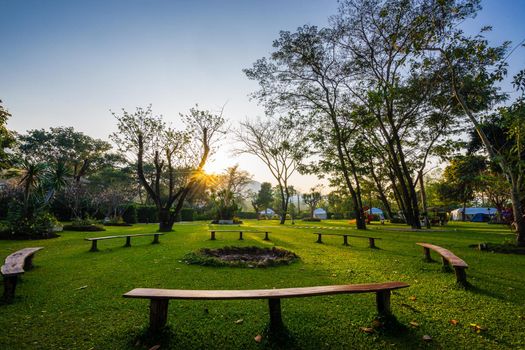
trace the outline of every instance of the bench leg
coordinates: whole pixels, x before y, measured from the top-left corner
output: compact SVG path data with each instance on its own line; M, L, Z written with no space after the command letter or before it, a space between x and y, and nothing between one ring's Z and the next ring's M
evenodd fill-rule
M270 298L269 300L268 298L269 305L270 323L269 328L270 326L270 332L279 332L284 328L282 320L281 311L281 306L280 299L278 298Z
M323 243L322 240L322 234L318 234L318 238L316 242L317 243Z
M240 233L239 238L239 240L243 240L243 232L242 231L238 232Z
M210 240L216 240L215 235L215 231L211 231L211 236Z
M375 243L375 239L373 238L369 238L369 247L372 248L376 248Z
M97 240L93 240L92 243L92 245L90 251L92 252L96 252L98 251L97 246L97 242L98 242Z
M429 262L432 261L430 253L430 249L426 247L423 247L425 257L425 261Z
M465 268L459 267L455 267L455 271L457 283L458 283L464 286L467 286L466 273Z
M169 299L151 299L150 304L150 324L149 326L151 331L154 332L160 331L167 323L167 315Z
M390 297L391 293L390 290L384 290L386 291L382 291L376 292L376 299L378 315L379 314L383 316L390 316L391 314L390 301Z
M18 277L17 275L13 276L4 276L3 280L4 286L4 301L9 304L13 300L17 283Z
M125 247L131 247L131 237L127 236L126 238L126 242L124 246Z
M344 246L348 246L349 245L348 242L348 238L347 240L348 237L347 236L343 236L344 241L343 244Z
M445 269L449 269L450 267L449 261L446 258L442 257L442 262L443 266Z
M154 237L152 244L157 244L161 243L159 241L159 236L160 236L159 234L155 234Z
M269 241L270 240L268 234L268 232L265 232L265 236L264 239L265 241Z
M23 266L24 271L27 271L33 268L33 262L32 264L33 256L35 255L30 255L25 259L24 264L24 268Z

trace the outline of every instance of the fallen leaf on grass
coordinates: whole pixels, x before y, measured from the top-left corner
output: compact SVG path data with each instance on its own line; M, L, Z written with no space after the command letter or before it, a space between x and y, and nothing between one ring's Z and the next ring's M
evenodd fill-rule
M162 346L160 345L155 345L148 350L157 350Z
M449 323L455 326L456 325L460 322L454 319L452 319L448 321L450 322Z
M376 319L375 318L372 322L372 327L378 329L376 328L380 328L383 327L383 323L380 321Z
M487 329L487 328L483 326L473 323L472 322L469 326L471 327L472 331L477 332L475 333L480 333L488 330Z
M360 327L360 329L362 332L370 334L370 333L374 333L374 329L370 327Z
M77 289L77 290L81 290L86 288L89 286L85 285L83 286L82 286L78 288Z
M413 328L417 328L421 325L420 324L414 321L410 321L412 322L409 322L410 326L415 327Z
M242 324L244 320L243 319L239 319L233 322L236 324Z
M263 335L257 334L259 335L255 336L254 340L258 343L259 343L261 342L263 337L261 336Z
M414 301L418 300L417 299L417 297L415 296L411 296L410 295L409 300Z
M424 335L422 338L424 342L425 341L428 342L432 341L432 337L428 335Z

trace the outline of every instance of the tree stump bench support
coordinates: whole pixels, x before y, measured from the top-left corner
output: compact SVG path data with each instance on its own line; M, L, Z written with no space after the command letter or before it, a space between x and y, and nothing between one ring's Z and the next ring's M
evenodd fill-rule
M4 289L4 293L3 297L5 302L9 303L13 300L19 276L25 272L33 268L33 258L36 252L44 248L42 247L33 247L29 248L25 248L15 252L6 257L5 261L0 270L3 277Z
M216 240L216 233L219 232L239 232L239 240L244 240L243 235L243 233L260 233L264 232L265 234L263 241L264 240L269 241L269 235L270 231L256 231L238 230L209 230L210 234L210 240Z
M343 238L343 245L346 246L350 246L348 243L348 237L359 238L363 238L368 239L370 248L377 248L374 241L382 238L361 236L348 234L327 233L316 232L315 234L318 236L316 243L323 243L322 239L322 235L338 236L342 236Z
M154 237L152 243L152 244L156 244L160 243L159 241L159 237L160 235L164 235L164 233L148 233L144 234L134 234L124 235L108 236L92 238L85 238L86 241L91 241L92 245L91 246L90 252L98 252L97 243L100 240L112 239L125 238L126 240L124 247L131 247L131 238L133 237L146 236L152 236Z
M125 293L123 297L132 298L150 299L149 329L153 332L158 332L166 325L167 321L169 299L211 300L261 299L268 299L270 331L277 332L284 328L281 309L281 299L339 294L376 293L376 300L377 312L381 315L387 316L391 315L390 298L392 290L409 287L407 283L399 282L387 282L382 283L339 285L293 288L250 290L182 290L138 288Z
M424 255L425 256L424 260L428 262L432 261L430 253L430 250L434 250L436 252L441 256L443 267L446 269L450 269L450 265L454 268L456 277L456 282L461 285L466 286L468 285L466 273L466 269L468 268L468 264L448 250L439 246L434 245L427 243L415 243L420 246L423 247Z

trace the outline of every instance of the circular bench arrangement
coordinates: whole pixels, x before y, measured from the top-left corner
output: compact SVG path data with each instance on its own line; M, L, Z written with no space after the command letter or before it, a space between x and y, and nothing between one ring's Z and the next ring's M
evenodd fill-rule
M195 264L205 266L223 266L246 267L263 267L283 265L288 265L300 258L294 253L284 249L272 247L273 248L249 247L234 247L232 246L215 249L204 248L188 254L184 257L184 261L189 264Z

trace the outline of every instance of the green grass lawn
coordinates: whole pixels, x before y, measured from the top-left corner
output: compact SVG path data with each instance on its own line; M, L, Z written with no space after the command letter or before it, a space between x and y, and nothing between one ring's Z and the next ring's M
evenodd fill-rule
M245 241L237 241L238 233L217 233L217 241L210 241L207 222L176 224L173 232L161 237L158 245L151 245L151 237L132 238L132 248L123 248L124 239L99 241L99 252L89 253L90 244L83 238L118 234L155 232L157 225L135 225L131 227L108 227L106 232L63 232L60 238L38 241L0 241L0 259L23 247L44 246L34 259L35 268L25 274L17 287L15 301L9 305L0 305L0 349L147 349L157 343L153 339L143 337L148 323L149 300L125 299L122 294L136 287L187 289L253 289L396 281L407 282L411 287L392 292L392 309L399 325L365 334L359 327L371 327L376 311L374 294L337 295L282 300L283 319L293 339L286 346L307 349L435 349L525 349L525 255L503 255L474 250L468 245L483 242L501 243L513 237L507 228L495 225L451 223L438 232L417 232L386 230L390 228L407 228L401 225L371 225L369 234L383 239L376 242L379 249L369 249L367 240L349 238L350 247L343 247L341 237L323 237L324 244L316 244L315 229L299 228L295 226L349 226L344 220L280 226L274 221L248 221L243 225L254 229L271 226L270 242L264 241L262 234L245 233ZM188 349L256 349L272 346L267 342L256 343L253 337L263 333L268 321L267 300L201 301L171 300L168 321L171 329L161 348ZM278 246L295 252L301 260L291 265L261 269L193 266L180 261L185 254L202 247L221 247L226 245L247 246ZM422 249L414 242L430 242L449 249L469 264L467 275L472 287L466 290L456 287L454 272L442 272L438 256L434 254L435 263L424 263ZM487 328L479 333L472 330L471 323ZM422 341L423 334L431 336L432 342ZM452 325L449 320L457 320L458 324Z

